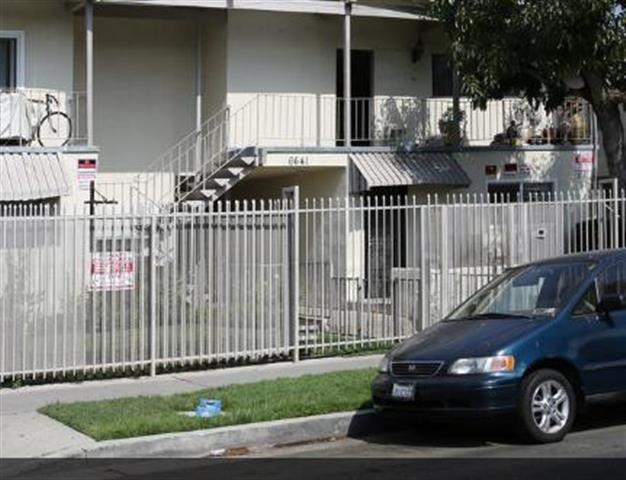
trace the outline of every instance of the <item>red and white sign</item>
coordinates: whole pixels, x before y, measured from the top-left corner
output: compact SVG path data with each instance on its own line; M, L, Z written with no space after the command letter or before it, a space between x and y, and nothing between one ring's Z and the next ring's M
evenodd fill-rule
M594 156L593 152L585 152L581 153L577 153L575 156L575 170L583 174L590 174L593 172L594 164Z
M503 173L506 175L516 175L518 172L518 164L516 163L508 163L504 165L504 169Z
M96 180L97 172L97 163L95 159L79 159L78 162L77 172L78 186L79 190L88 191L90 187L91 182Z
M134 255L129 252L118 252L114 253L94 253L91 262L91 279L89 289L95 291L108 291L131 290L135 288L135 262Z

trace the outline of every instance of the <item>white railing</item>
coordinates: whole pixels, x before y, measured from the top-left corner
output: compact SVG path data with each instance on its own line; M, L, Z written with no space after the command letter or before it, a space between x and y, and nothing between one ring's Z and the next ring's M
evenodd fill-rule
M345 144L343 120L344 101L331 95L273 94L260 93L247 98L235 109L224 107L202 124L198 131L191 132L170 148L149 167L147 172L137 175L133 180L109 184L99 183L98 189L105 197L130 199L136 206L125 211L137 211L165 206L190 198L213 174L244 149L252 147L333 147ZM590 106L581 100L568 100L562 108L552 113L533 109L522 99L509 99L489 102L485 110L474 108L469 100L461 99L461 142L466 145L485 145L496 144L517 145L525 143L575 144L592 142L593 116ZM352 98L352 145L391 146L409 148L428 145L447 145L452 143L452 99L423 99L411 97Z
M473 107L471 100L460 99L461 125L461 142L466 145L576 144L591 143L593 131L593 113L589 104L581 100L569 99L561 108L549 113L542 108L535 110L525 101L516 97L488 102L485 110ZM412 147L427 145L445 145L453 143L453 100L449 98L430 98L379 96L371 98L351 98L351 140L354 145L384 145ZM233 139L239 144L254 140L265 146L311 147L341 145L345 143L343 116L345 105L343 99L331 95L259 94L256 103L237 119L242 124L250 125L249 131L254 133L254 137Z
M86 95L82 92L71 92L49 89L17 88L19 89L0 89L0 146L62 147L69 145L83 145L87 144L86 123Z
M63 212L44 207L0 207L0 381L68 376L81 379L96 372L154 373L186 365L200 366L232 360L256 360L330 354L346 348L367 348L398 341L441 319L449 310L508 267L552 256L603 249L626 248L626 196L613 198L599 193L587 198L563 195L526 202L491 202L485 197L452 197L422 205L407 197L306 201L302 206L290 201L216 203L212 210L188 208L180 213L122 214L102 206L98 215L88 216L81 210Z

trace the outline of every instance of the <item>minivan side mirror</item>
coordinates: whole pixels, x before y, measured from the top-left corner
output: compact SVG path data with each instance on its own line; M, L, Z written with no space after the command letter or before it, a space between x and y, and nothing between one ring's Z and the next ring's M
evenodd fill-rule
M626 309L626 296L618 293L610 293L602 296L598 305L598 309L600 312L607 313L623 309Z

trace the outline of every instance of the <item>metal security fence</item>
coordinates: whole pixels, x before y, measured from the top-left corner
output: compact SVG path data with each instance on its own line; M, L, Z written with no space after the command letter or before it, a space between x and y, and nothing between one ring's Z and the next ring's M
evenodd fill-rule
M424 204L410 197L368 197L298 201L298 196L272 201L216 203L213 208L179 208L152 215L115 214L104 209L96 215L55 210L48 207L0 207L0 380L131 370L155 373L163 369L225 361L237 361L329 355L344 349L369 348L398 341L438 321L456 305L508 267L551 256L603 249L626 248L626 194L615 196L598 193L583 199L566 195L509 202L506 198L468 197L429 198Z
M77 212L61 212L46 208L4 208L0 222L0 378L31 377L41 374L82 374L113 369L149 368L154 374L159 367L242 358L257 358L293 354L293 343L289 336L288 275L287 218L293 210L283 201L253 204L244 210L235 205L218 205L214 211L173 212L156 216L122 216L105 213L90 216Z
M299 348L305 352L325 352L337 347L359 347L397 341L438 321L466 298L507 268L540 259L559 255L605 249L626 248L626 196L611 197L599 192L586 200L568 195L530 198L527 202L511 202L503 197L492 199L481 196L454 196L443 199L432 198L425 204L417 203L415 198L389 197L306 201L300 213L299 324Z

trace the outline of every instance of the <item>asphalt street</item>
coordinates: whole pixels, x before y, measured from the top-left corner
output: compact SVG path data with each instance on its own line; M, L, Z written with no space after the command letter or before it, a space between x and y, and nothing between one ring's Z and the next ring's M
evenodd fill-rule
M401 430L359 439L349 438L304 445L274 448L252 453L248 456L258 458L396 458L400 459L485 458L626 458L626 403L595 406L584 414L575 425L575 430L562 442L545 445L528 444L516 434L512 422L503 420L481 421L470 421L435 419L429 418L407 420L405 427Z
M400 430L363 438L345 438L308 444L267 448L252 452L231 452L231 458L120 460L63 460L40 463L36 461L17 476L7 478L58 480L83 479L199 479L274 479L278 480L385 479L417 478L421 480L476 479L555 480L624 479L626 470L626 403L595 407L579 419L573 432L563 442L547 445L534 445L521 442L506 422L475 422L447 421L433 418L406 420Z

